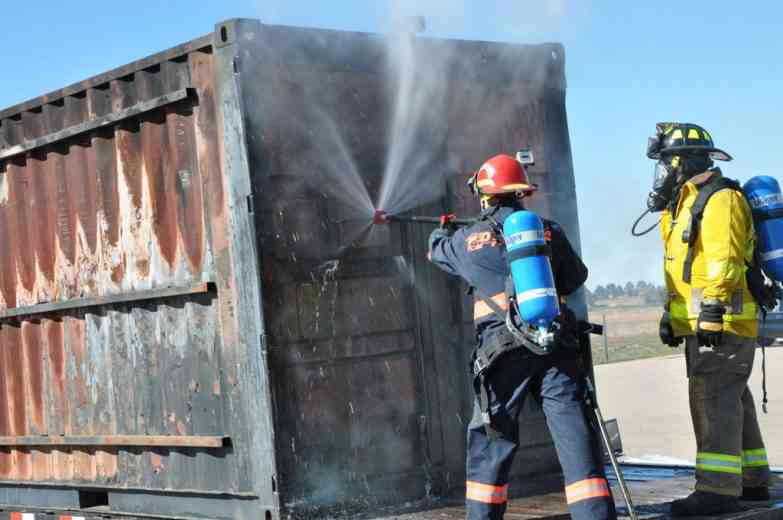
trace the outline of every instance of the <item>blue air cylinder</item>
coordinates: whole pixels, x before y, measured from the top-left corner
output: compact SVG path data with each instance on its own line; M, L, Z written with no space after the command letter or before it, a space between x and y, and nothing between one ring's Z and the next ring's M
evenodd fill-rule
M779 184L775 178L768 176L757 176L748 181L743 188L752 208L757 229L762 267L768 276L776 281L783 282L783 198Z
M536 327L548 329L556 317L560 314L559 301L554 282L550 260L548 256L542 221L535 213L524 210L512 213L505 221L503 227L508 259L521 317L525 322Z

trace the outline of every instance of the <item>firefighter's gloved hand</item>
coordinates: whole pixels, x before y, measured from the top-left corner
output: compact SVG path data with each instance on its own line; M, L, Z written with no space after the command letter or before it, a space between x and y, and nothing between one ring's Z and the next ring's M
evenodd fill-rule
M723 330L723 316L725 312L725 307L721 304L702 304L697 323L697 338L699 346L718 346L721 341Z
M678 347L682 342L684 338L675 336L668 311L664 311L664 312L659 323L659 336L662 343L674 348Z
M435 228L432 232L429 237L428 244L429 250L431 251L438 241L445 238L451 236L454 232L449 232L442 228Z
M452 214L447 214L439 216L440 228L449 234L446 236L451 236L456 231L457 227L454 221L456 219L456 215Z
M573 333L577 333L577 324L578 324L576 316L572 309L570 309L566 304L560 304L560 311L561 313L558 319L559 319L562 329L569 332Z

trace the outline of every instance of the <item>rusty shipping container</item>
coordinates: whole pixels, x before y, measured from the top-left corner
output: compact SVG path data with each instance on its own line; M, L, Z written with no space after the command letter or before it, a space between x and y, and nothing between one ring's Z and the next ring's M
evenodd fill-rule
M2 509L191 518L277 519L300 515L335 516L460 492L464 485L464 437L472 399L466 364L472 344L471 301L457 282L432 268L424 258L428 229L420 225L389 225L358 241L352 226L363 218L326 188L332 180L318 168L339 149L321 144L314 106L330 112L370 194L376 198L386 157L393 103L384 66L385 38L377 35L267 26L249 19L219 23L212 34L0 112L0 504ZM465 175L490 155L530 145L538 160L530 173L542 189L533 209L561 222L578 248L576 200L565 108L564 51L558 44L531 46L416 38L413 48L423 56L447 52L459 57L444 72L443 131L419 142L413 154L437 152L429 171L443 182L439 200L418 210L475 214L477 207L464 186ZM520 493L559 485L558 466L542 414L532 404L515 470Z

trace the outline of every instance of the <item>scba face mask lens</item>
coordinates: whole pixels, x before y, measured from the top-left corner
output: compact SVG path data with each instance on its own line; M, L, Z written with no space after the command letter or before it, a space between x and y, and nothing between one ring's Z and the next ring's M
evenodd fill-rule
M667 165L662 159L656 163L652 189L648 197L647 206L650 211L655 212L662 211L666 206L670 200L676 183L676 177L671 166Z

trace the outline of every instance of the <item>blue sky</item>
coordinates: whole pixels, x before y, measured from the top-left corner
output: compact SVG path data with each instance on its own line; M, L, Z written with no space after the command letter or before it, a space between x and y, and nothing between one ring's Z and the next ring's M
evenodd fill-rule
M642 211L654 166L644 155L647 136L653 133L656 121L677 120L701 123L736 160L723 168L727 175L744 181L756 174L779 175L777 151L781 148L783 107L783 38L779 37L783 3L768 1L743 3L720 1L661 2L530 0L335 0L316 2L302 0L138 1L128 4L84 0L78 4L55 2L20 2L4 12L0 42L2 70L0 85L0 107L5 107L99 73L209 32L216 22L232 17L260 17L264 22L354 30L384 31L394 16L420 14L428 18L428 35L528 43L559 41L566 46L569 122L579 202L583 255L591 271L590 287L610 281L646 280L660 282L661 250L657 232L636 240L628 232L633 219Z

